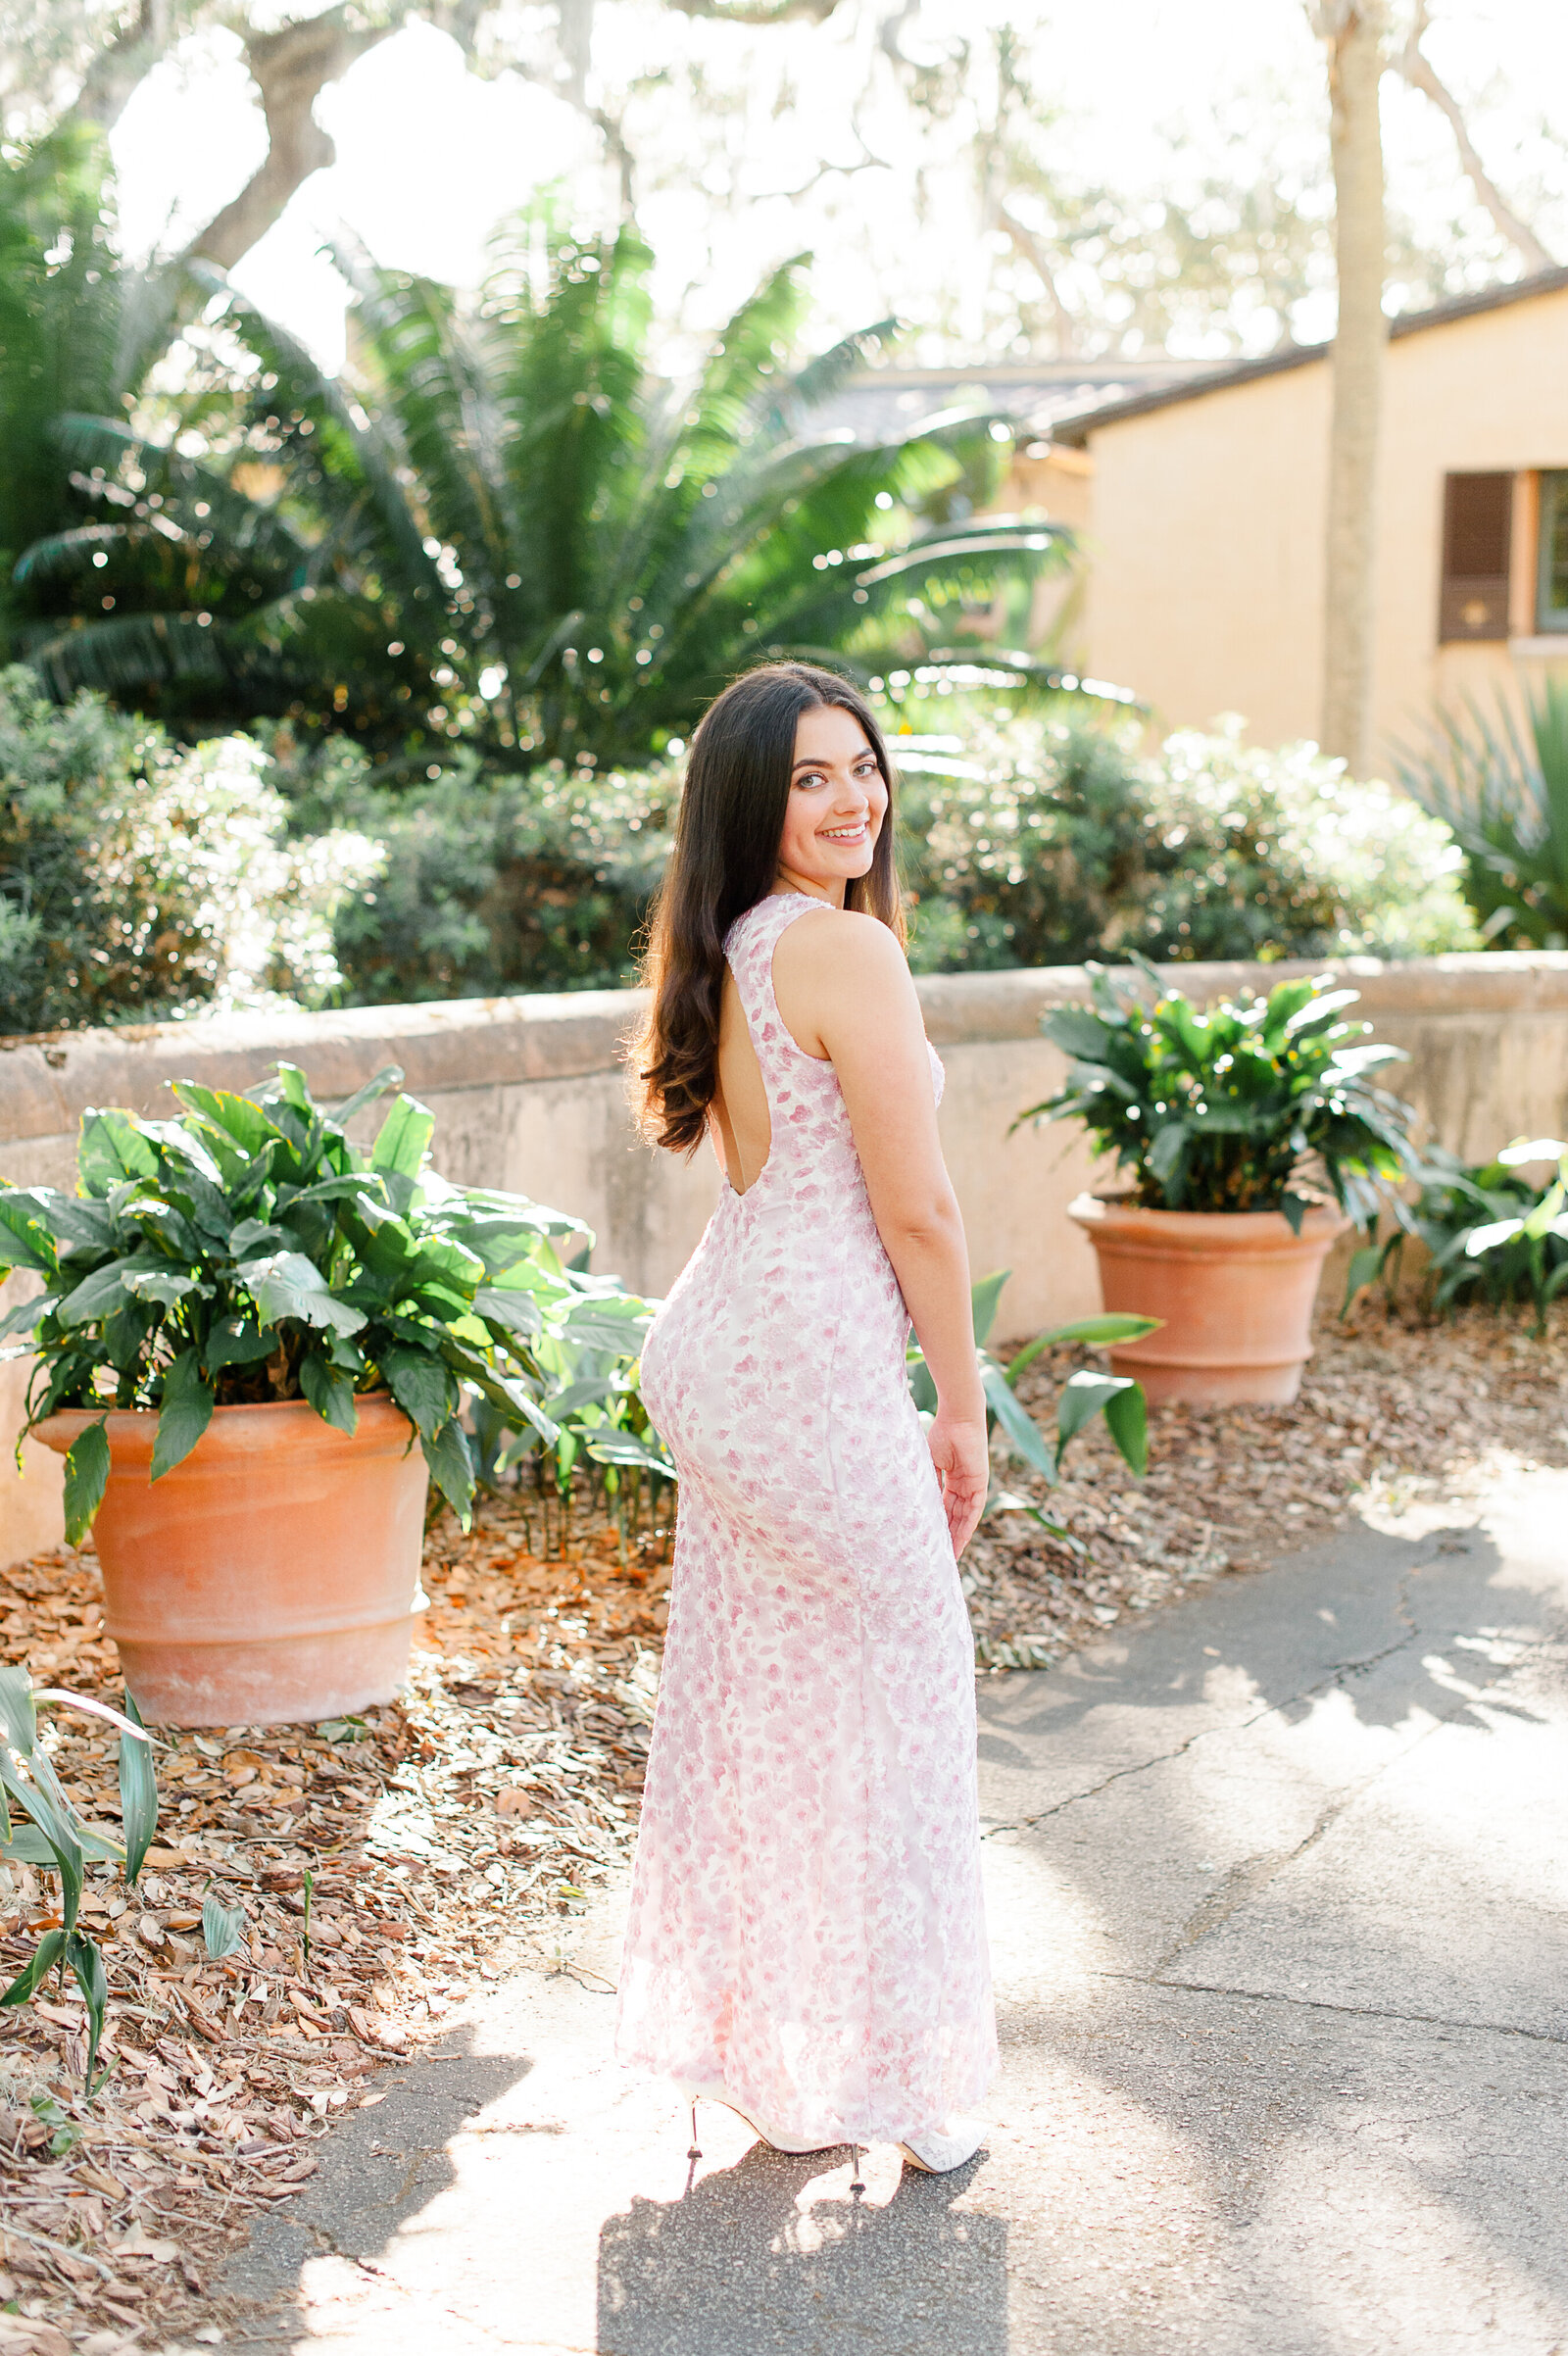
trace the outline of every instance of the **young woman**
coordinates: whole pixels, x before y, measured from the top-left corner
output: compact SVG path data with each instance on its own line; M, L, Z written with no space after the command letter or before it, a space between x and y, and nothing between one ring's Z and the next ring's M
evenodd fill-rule
M646 965L653 1000L634 1061L646 1134L685 1153L710 1140L725 1179L716 1212L650 1332L643 1359L643 1396L679 1467L679 1520L667 1637L635 1868L619 2007L619 2056L732 2107L779 2150L895 2141L917 2167L945 2172L974 2155L982 2131L962 2113L981 2098L995 2060L995 2035L980 1888L972 1643L955 1561L979 1518L987 1488L986 1422L973 1344L964 1235L937 1137L941 1078L906 961L893 854L893 777L872 712L845 681L801 663L755 669L719 696L699 726ZM912 1316L941 1402L925 1431L907 1390L904 1352Z

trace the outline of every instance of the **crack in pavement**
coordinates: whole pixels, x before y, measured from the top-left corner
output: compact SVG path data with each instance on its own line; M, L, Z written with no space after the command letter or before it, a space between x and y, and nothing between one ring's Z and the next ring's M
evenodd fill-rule
M1116 1783L1180 1759L1201 1742L1247 1733L1270 1717L1309 1701L1347 1678L1365 1673L1421 1641L1422 1631L1409 1619L1404 1592L1409 1580L1429 1566L1418 1566L1402 1576L1395 1599L1396 1612L1407 1621L1407 1634L1373 1654L1330 1666L1313 1684L1258 1708L1250 1716L1200 1729L1172 1748L1111 1771L1098 1784L1071 1794L1033 1815L988 1823L981 1838L1030 1830L1105 1792Z
M1412 1566L1397 1580L1393 1598L1396 1615L1405 1623L1406 1634L1372 1654L1333 1664L1308 1686L1263 1706L1247 1717L1199 1729L1174 1747L1113 1770L1099 1782L1032 1815L989 1822L983 1827L982 1840L1031 1830L1101 1794L1117 1783L1178 1760L1204 1742L1247 1734L1271 1717L1307 1703L1424 1642L1440 1649L1450 1648L1473 1632L1453 1627L1438 1633L1423 1630L1410 1613L1408 1584L1435 1566L1432 1562ZM1549 1645L1551 1639L1515 1639L1520 1648L1512 1660L1486 1664L1494 1673L1469 1693L1456 1695L1449 1710L1434 1711L1434 1720L1396 1754L1401 1757ZM1375 1781L1393 1761L1385 1761L1365 1782ZM1345 1794L1346 1802L1356 1796L1365 1784L1350 1788Z
M1151 1974L1101 1970L1094 1977L1142 1987L1155 1992L1174 1991L1211 1995L1241 2001L1277 2004L1298 2009L1413 2026L1429 2026L1490 2036L1513 2037L1568 2048L1568 2033L1443 2015L1412 2012L1372 2005L1354 2005L1324 1998L1292 1995L1278 1990L1239 1988L1220 1984L1155 1977Z

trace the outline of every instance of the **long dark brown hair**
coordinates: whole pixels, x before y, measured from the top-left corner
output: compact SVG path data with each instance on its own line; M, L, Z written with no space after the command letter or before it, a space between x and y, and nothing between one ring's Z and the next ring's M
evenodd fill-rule
M651 1143L688 1153L702 1141L715 1088L726 934L736 919L772 890L792 781L797 724L804 711L836 706L854 716L862 729L888 790L888 807L867 875L848 883L844 906L878 917L904 942L905 928L894 855L894 774L872 711L854 686L830 671L794 662L762 664L732 683L710 705L693 739L670 859L653 908L641 978L653 997L646 1018L630 1043L630 1072L639 1126Z

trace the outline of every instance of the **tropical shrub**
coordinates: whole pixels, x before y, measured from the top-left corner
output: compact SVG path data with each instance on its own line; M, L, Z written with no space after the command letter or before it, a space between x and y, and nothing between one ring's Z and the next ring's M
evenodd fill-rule
M1068 1444L1095 1416L1102 1414L1117 1450L1139 1478L1148 1464L1146 1397L1136 1380L1083 1368L1070 1375L1057 1401L1057 1436L1054 1447L1015 1397L1017 1379L1048 1348L1074 1344L1103 1349L1155 1331L1161 1320L1131 1314L1099 1315L1073 1321L1041 1333L1004 1364L986 1348L1008 1270L981 1279L972 1288L972 1315L977 1357L986 1403L988 1437L1001 1429L1005 1447L1054 1487ZM1025 1511L1053 1536L1081 1551L1081 1542L1028 1499L992 1484L984 1513ZM936 1387L917 1340L911 1334L906 1352L911 1393L922 1418L934 1417L939 1403Z
M1511 707L1500 701L1490 718L1472 699L1464 720L1443 712L1432 741L1423 752L1404 754L1397 767L1402 784L1420 804L1449 827L1464 856L1462 882L1486 942L1509 949L1568 947L1568 681L1548 677L1539 695L1527 697L1523 727Z
M235 413L138 436L115 417L66 419L59 430L93 508L92 520L27 548L18 571L29 594L76 601L100 585L116 608L40 645L33 658L54 694L99 685L152 708L299 714L311 727L342 722L416 772L436 754L471 740L489 757L642 760L690 728L712 694L760 654L844 651L868 675L941 638L972 641L965 609L1065 558L1061 527L974 515L918 527L919 502L982 463L994 478L1002 452L985 418L929 420L884 446L855 446L817 421L821 405L893 323L852 337L802 368L789 365L807 318L801 266L777 270L717 334L692 380L672 385L651 368L650 252L629 224L609 240L571 236L533 214L508 225L477 296L400 273L358 268L354 381L326 376L305 350L225 288L228 320L257 364L234 378Z
M1117 976L1091 965L1093 1006L1057 1008L1042 1019L1042 1030L1070 1059L1065 1086L1020 1115L1016 1121L1076 1118L1132 1178L1136 1202L1151 1208L1214 1212L1281 1210L1298 1231L1309 1198L1300 1190L1319 1178L1357 1224L1368 1225L1411 1164L1408 1105L1370 1083L1369 1075L1405 1055L1389 1045L1350 1044L1372 1026L1336 1019L1360 994L1353 990L1326 990L1323 978L1281 982L1268 996L1200 1009L1142 959L1136 961L1154 1000L1147 1008Z
M1136 729L1101 729L1061 720L965 714L955 737L890 740L905 772L906 865L914 906L910 958L922 971L1079 962L1092 956L1143 954L1166 961L1365 954L1401 957L1480 945L1457 882L1462 856L1445 827L1387 785L1351 781L1307 744L1266 752L1246 747L1234 720L1212 733L1177 732L1150 759L1139 754Z
M1568 1146L1559 1140L1518 1138L1488 1163L1468 1165L1442 1147L1426 1147L1413 1170L1421 1188L1414 1204L1396 1203L1387 1236L1376 1237L1351 1256L1344 1306L1347 1314L1363 1287L1381 1279L1391 1299L1399 1282L1406 1241L1413 1237L1430 1254L1421 1277L1421 1297L1428 1311L1446 1311L1467 1295L1477 1295L1494 1307L1525 1302L1535 1307L1537 1336L1544 1333L1546 1307L1568 1285ZM1526 1166L1555 1161L1554 1177L1538 1187L1522 1174Z
M302 751L280 730L272 738L279 787L291 800L292 824L308 838L345 828L379 840L385 871L342 898L332 936L346 998L359 1004L627 985L633 978L633 947L664 861L680 777L667 761L637 771L569 769L557 761L523 775L482 771L473 755L463 755L435 780L410 790L372 781L367 756L347 738Z
M257 1006L276 997L317 1004L341 986L330 927L340 900L379 871L381 852L363 836L338 828L318 841L284 841L287 805L265 777L266 758L253 738L237 736L177 752L157 728L113 713L99 697L81 695L62 711L47 702L28 668L0 670L0 1027L11 1033L182 1012L197 1005Z
M35 1272L43 1290L8 1312L0 1333L26 1337L10 1354L37 1353L26 1400L26 1429L63 1406L102 1410L78 1435L66 1460L66 1535L79 1544L101 1502L111 1459L104 1419L112 1407L157 1411L154 1483L194 1448L218 1404L303 1399L336 1429L356 1430L358 1394L387 1390L417 1433L434 1484L466 1523L476 1477L475 1447L463 1413L469 1399L482 1399L522 1448L602 1456L642 1446L620 1369L637 1357L650 1310L615 1283L562 1266L555 1242L592 1243L582 1222L511 1194L451 1186L427 1165L434 1117L411 1096L397 1095L368 1155L350 1142L346 1124L402 1078L391 1066L330 1114L315 1104L299 1069L283 1062L269 1086L247 1095L177 1083L178 1118L148 1122L121 1109L88 1113L82 1122L75 1196L41 1187L0 1191L0 1267ZM576 1351L608 1354L611 1371L586 1370ZM589 1433L579 1442L565 1426L571 1416Z
M157 1826L158 1808L151 1741L127 1690L124 1715L91 1698L54 1688L34 1689L25 1670L3 1666L0 1679L0 1859L53 1871L60 1885L60 1922L43 1932L28 1962L0 1994L0 2007L16 2007L33 1998L51 1971L72 1972L81 1991L89 2026L83 2084L88 2101L96 2091L93 2071L105 2022L109 1987L101 1951L78 1920L88 1863L115 1861L133 1887ZM36 1705L41 1701L63 1704L119 1726L122 1839L87 1822L62 1785L39 1728ZM29 1821L19 1827L12 1822L11 1807L19 1807Z
M119 252L106 179L107 148L89 125L66 125L29 145L0 148L0 663L13 661L38 637L55 635L67 614L104 615L103 569L84 562L66 596L14 578L13 567L30 543L81 523L89 508L57 439L60 418L76 411L117 417L142 386L172 332L177 268L150 275L126 267Z

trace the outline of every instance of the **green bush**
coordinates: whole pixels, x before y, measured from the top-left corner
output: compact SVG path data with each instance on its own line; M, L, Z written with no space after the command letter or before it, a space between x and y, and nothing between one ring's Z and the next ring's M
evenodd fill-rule
M361 1004L622 986L632 979L632 947L663 864L680 778L672 765L600 774L552 761L523 774L487 774L468 757L413 790L378 782L360 749L344 738L304 753L280 730L271 741L295 827L310 837L333 827L371 834L385 846L384 874L347 894L337 913L333 940L347 997Z
M202 1006L258 1006L276 999L317 1004L341 988L331 938L332 917L346 890L364 889L381 862L377 845L341 829L316 841L284 841L285 802L264 776L266 756L253 738L238 735L178 751L155 726L112 712L100 698L82 694L62 710L43 698L29 669L0 670L0 1029L10 1033L181 1013Z
M1446 828L1386 784L1353 782L1307 744L1267 752L1243 746L1240 722L1171 736L1152 759L1138 755L1135 730L1106 732L1026 717L968 717L960 740L913 740L903 798L906 872L914 905L911 959L920 971L982 969L1144 955L1163 961L1365 954L1401 957L1481 945L1459 888L1460 854Z

